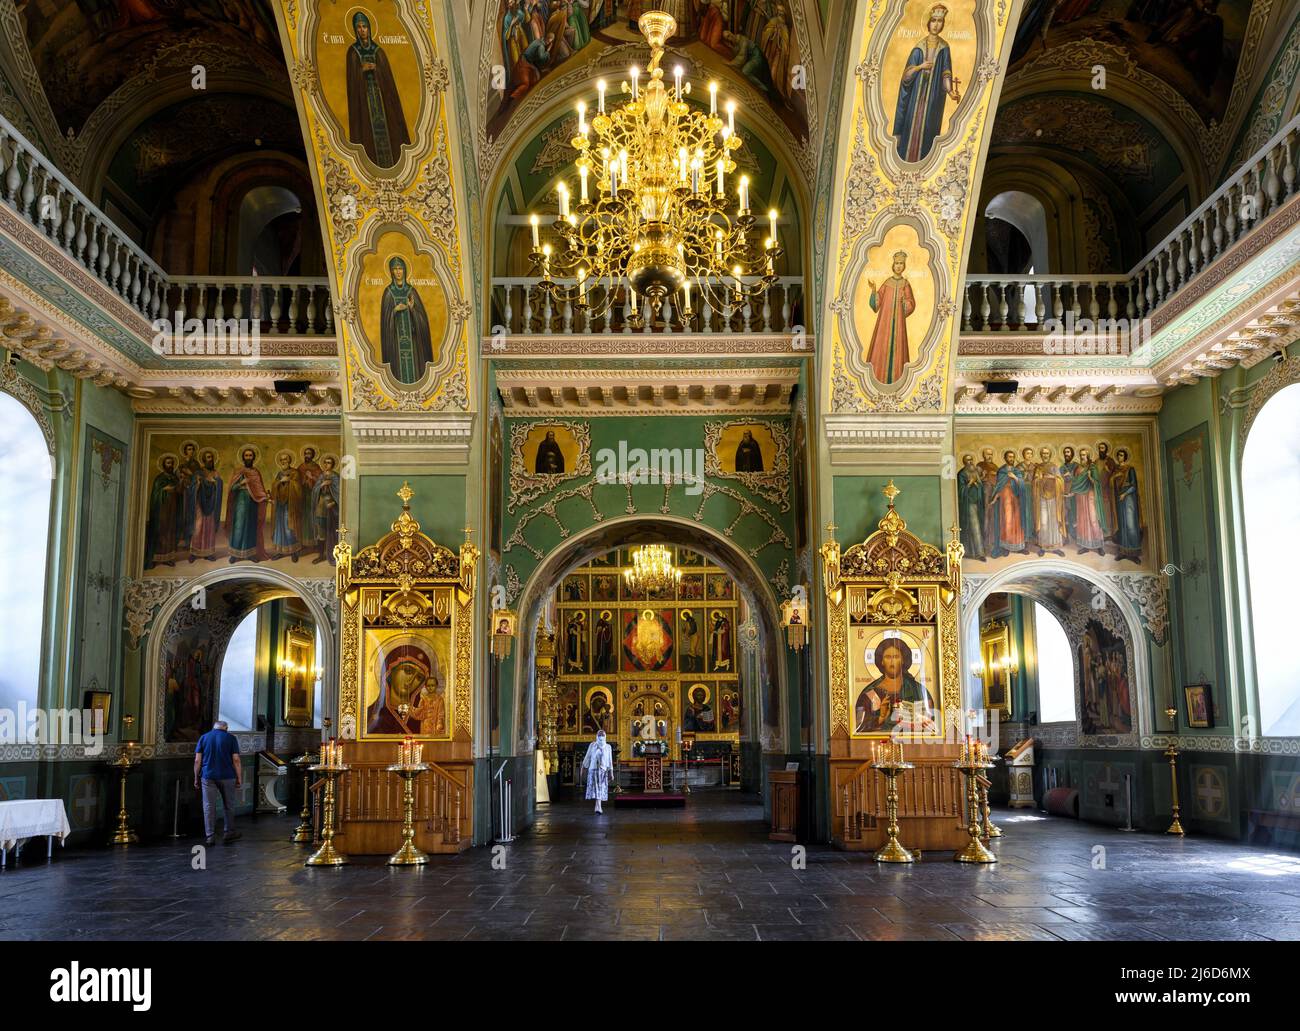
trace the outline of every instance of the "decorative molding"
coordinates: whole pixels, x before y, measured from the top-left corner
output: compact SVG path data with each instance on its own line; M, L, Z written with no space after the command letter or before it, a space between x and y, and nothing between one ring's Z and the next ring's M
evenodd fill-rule
M1253 423L1264 405L1278 392L1288 386L1300 382L1300 356L1292 356L1277 364L1251 388L1250 393L1237 443L1238 457L1242 456Z
M1109 577L1123 595L1129 599L1139 611L1143 627L1156 645L1161 646L1165 644L1168 625L1167 585L1164 577L1158 574L1116 573Z
M153 619L158 610L169 597L184 586L187 581L184 577L171 578L151 577L140 579L126 578L124 596L124 617L131 650L138 648L142 639L151 632Z
M796 336L791 334L643 333L525 334L482 337L480 357L487 359L536 356L548 358L571 356L582 358L617 356L633 358L660 356L704 357L718 355L781 356L812 357L816 339L810 334Z

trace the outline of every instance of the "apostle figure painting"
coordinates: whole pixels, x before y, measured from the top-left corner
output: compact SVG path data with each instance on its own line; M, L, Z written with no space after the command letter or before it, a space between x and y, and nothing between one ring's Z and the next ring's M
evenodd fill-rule
M412 143L412 128L420 110L422 82L417 57L392 5L377 3L374 8L321 5L320 38L317 52L321 86L328 106L337 121L345 143L353 147L381 172L394 168Z
M1143 467L1141 438L1135 434L1108 434L1103 438L1093 430L1090 434L1041 434L1030 438L998 435L958 437L959 459L957 478L959 521L966 560L981 569L1003 565L1018 558L1066 557L1100 568L1128 568L1125 563L1141 566L1151 560L1146 545L1146 513L1152 490Z
M891 147L899 160L910 164L924 161L930 156L937 138L947 131L962 95L962 84L969 80L975 58L974 0L946 0L941 4L930 0L911 0L890 42L881 71L882 100L892 140Z
M372 359L385 367L398 384L415 385L425 376L426 368L443 358L443 346L449 323L446 293L429 253L419 251L405 233L390 230L380 236L373 251L363 257L362 283L358 311L362 328L370 344Z
M333 548L337 541L341 493L338 437L316 436L211 434L195 430L193 434L153 433L149 439L149 464L142 489L144 532L141 561L144 575L164 576L193 575L236 562L249 561L305 576L304 567L333 563Z

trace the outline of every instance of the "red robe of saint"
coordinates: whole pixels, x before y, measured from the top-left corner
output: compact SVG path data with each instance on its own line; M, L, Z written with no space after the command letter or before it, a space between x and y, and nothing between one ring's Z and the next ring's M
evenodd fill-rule
M876 380L883 384L891 384L901 377L904 368L910 360L907 335L906 318L915 310L916 304L910 284L902 277L891 276L873 292L869 302L877 317L867 356Z

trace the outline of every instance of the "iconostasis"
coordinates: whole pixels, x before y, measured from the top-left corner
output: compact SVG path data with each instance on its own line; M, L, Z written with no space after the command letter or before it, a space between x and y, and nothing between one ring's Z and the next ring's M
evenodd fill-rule
M739 748L744 710L737 631L744 619L743 604L733 579L695 550L679 547L671 550L682 575L677 587L651 593L629 586L621 572L631 562L629 549L614 550L565 576L556 595L556 662L558 702L557 741L563 754L592 739L600 729L618 746L621 760L637 760L649 741L666 741L669 756L682 759L681 736L692 736L697 755Z

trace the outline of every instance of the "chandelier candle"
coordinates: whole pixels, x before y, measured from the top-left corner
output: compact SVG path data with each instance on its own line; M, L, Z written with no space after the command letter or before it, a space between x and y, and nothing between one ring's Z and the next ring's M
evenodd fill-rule
M628 322L632 328L656 328L666 301L689 327L696 298L717 312L737 312L762 298L777 280L776 260L782 256L775 230L776 210L769 211L770 234L753 233L749 177L739 176L737 193L728 198L728 176L737 172L736 153L744 142L735 130L736 101L725 101L726 120L718 114L718 82L709 83L708 113L690 101L692 90L682 67L674 67L671 89L664 82L664 43L676 31L676 21L663 11L646 11L638 22L651 51L643 85L641 68L633 66L620 103L607 106L605 80L596 81L596 114L588 119L588 99L577 102L577 131L571 140L580 187L576 204L567 181L557 184L558 214L543 227L536 222L530 259L539 290L553 302L602 319L621 298L634 299ZM556 246L544 238L553 232ZM594 172L595 189L587 188Z

